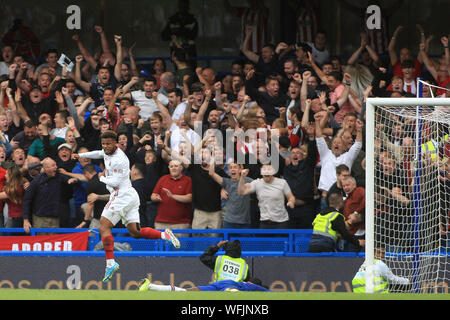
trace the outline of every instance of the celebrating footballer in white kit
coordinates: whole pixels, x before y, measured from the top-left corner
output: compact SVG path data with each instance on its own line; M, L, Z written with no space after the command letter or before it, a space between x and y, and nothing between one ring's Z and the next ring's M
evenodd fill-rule
M110 193L109 201L105 207L101 216L99 229L103 244L106 258L106 270L103 282L107 282L119 268L119 264L114 259L114 239L111 232L112 228L120 221L126 226L133 238L156 239L163 239L173 244L175 248L179 248L180 244L178 240L170 229L161 232L152 228L140 228L140 221L139 212L140 200L137 192L132 186L130 178L130 165L129 160L125 153L117 146L117 134L113 131L106 131L101 135L102 150L72 155L75 159L79 158L104 159L105 169L99 176L99 180L105 184Z

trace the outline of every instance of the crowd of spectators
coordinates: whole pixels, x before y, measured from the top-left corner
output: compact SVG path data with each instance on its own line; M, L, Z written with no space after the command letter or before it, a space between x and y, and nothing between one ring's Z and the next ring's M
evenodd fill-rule
M319 211L327 206L330 193L339 194L345 201L342 213L352 234L364 234L365 164L365 100L369 97L410 97L416 94L415 77L420 76L440 87L450 89L448 36L441 37L442 55L435 59L428 57L430 39L418 25L421 40L415 48L396 48L396 41L401 35L402 27L398 27L390 40L387 59L382 59L370 45L366 34L361 33L361 44L347 61L330 55L325 31L317 31L314 42L266 44L259 53L248 49L254 28L248 26L242 45L243 60L234 61L226 71L191 65L192 43L187 51L182 45L171 46L170 53L171 72L164 59L155 59L152 70L145 70L134 61L133 48L124 48L121 35L107 35L101 26L95 26L103 51L96 54L89 52L79 35L73 35L74 46L81 53L73 59L74 67L58 64L59 50L49 50L43 63L37 65L28 62L8 44L3 45L0 66L0 191L5 219L1 226L16 227L95 227L109 195L96 176L103 168L102 161L83 159L73 160L71 154L101 149L100 133L114 129L119 135L118 147L128 155L132 169L131 179L141 198L141 226L178 229L263 228L291 228L312 229L312 222ZM383 136L377 150L377 178L386 182L382 190L376 190L376 198L405 208L411 200L406 166L415 143L402 129L408 124L398 117L392 126L378 128ZM434 97L449 96L449 91L430 87ZM449 154L442 162L447 175L442 178L449 180ZM108 46L112 39L115 51ZM173 41L177 36L167 34Z

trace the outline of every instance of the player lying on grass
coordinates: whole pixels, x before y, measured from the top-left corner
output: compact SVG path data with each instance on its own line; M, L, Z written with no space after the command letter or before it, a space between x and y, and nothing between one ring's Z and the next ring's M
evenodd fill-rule
M192 287L187 289L181 288L171 285L160 285L152 284L148 278L142 279L139 287L139 291L176 291L180 292L195 291L264 291L273 292L267 288L263 286L261 280L253 277L246 282L236 282L232 280L225 280L217 281L205 286Z

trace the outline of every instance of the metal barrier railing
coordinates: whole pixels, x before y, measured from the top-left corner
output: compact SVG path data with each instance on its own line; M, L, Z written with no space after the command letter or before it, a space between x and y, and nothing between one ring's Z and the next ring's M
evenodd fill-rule
M274 229L173 229L174 234L184 234L190 236L181 238L182 247L178 250L174 249L169 243L161 240L157 240L135 239L130 236L128 230L124 228L122 229L111 229L116 242L126 242L130 244L133 251L153 251L166 253L184 251L197 251L202 252L209 246L217 243L223 240L229 240L240 239L243 251L268 253L273 252L280 254L294 253L304 251L307 245L313 230L285 229L280 230ZM0 230L0 241L2 236L35 236L43 233L48 234L60 234L75 233L89 231L90 234L87 251L93 251L95 246L101 241L100 235L98 229L77 229L55 228L32 228L28 234L21 228L5 228Z

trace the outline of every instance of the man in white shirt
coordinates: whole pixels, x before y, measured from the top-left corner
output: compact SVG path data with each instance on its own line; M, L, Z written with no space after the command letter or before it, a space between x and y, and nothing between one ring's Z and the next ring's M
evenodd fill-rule
M9 75L10 73L10 66L13 62L14 56L14 52L13 48L9 45L7 45L3 47L2 52L2 57L3 61L0 62L0 76L5 75Z
M173 119L169 112L167 108L163 106L163 105L159 99L159 95L155 92L152 94L156 104L157 104L163 120L171 133L170 144L170 148L174 151L179 152L179 143L184 142L190 143L194 148L202 139L202 137L189 127L186 120L184 118L184 113L180 115L178 123ZM191 119L193 123L195 121L196 113L191 113Z
M252 193L256 193L261 214L261 223L260 228L277 229L281 229L288 228L289 216L285 204L285 199L288 200L286 205L291 208L293 208L296 200L286 180L275 177L276 171L271 165L263 165L261 171L262 179L256 179L249 183L245 183L245 177L248 175L249 169L242 170L238 186L238 195L247 195Z
M104 159L105 169L102 173L99 173L99 180L105 184L110 194L109 201L105 207L101 216L99 229L106 256L106 272L102 282L107 282L119 268L119 264L114 259L114 239L111 232L112 228L121 220L128 230L133 238L156 239L163 239L173 244L175 248L180 248L180 241L175 237L170 229L167 229L163 232L150 228L140 228L140 219L139 212L140 200L137 192L132 186L130 178L130 165L129 160L125 154L118 146L118 139L117 134L113 131L106 131L101 135L102 150L72 155L74 159L84 158L97 159Z
M148 120L154 112L158 111L158 107L153 98L152 94L155 92L157 83L156 79L151 76L144 79L143 90L131 91L133 92L123 95L119 98L127 97L133 99L134 105L140 108L139 116L144 120ZM158 98L165 107L169 104L169 100L166 96L162 94L158 94ZM138 82L138 78L132 78L131 82L125 87L131 87Z
M307 42L309 46L310 45L312 49L312 54L313 60L319 65L321 65L325 62L329 60L330 56L329 52L326 48L326 44L327 40L325 31L321 30L319 30L316 35L314 40L314 44L313 42Z
M327 206L326 201L326 197L329 189L337 180L335 172L338 165L345 164L351 170L354 161L358 155L362 147L363 135L362 136L363 124L358 118L356 126L357 130L356 141L349 150L350 151L345 152L344 144L341 138L337 136L334 137L331 143L331 150L329 149L322 133L322 129L319 121L315 120L316 128L316 142L320 157L321 169L318 188L322 193L322 197L321 208Z

